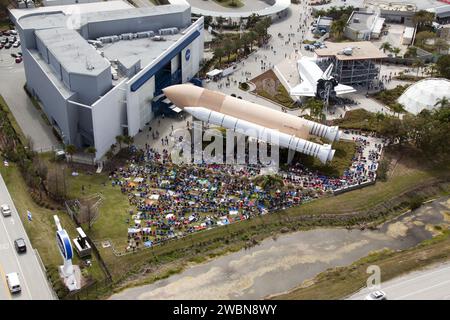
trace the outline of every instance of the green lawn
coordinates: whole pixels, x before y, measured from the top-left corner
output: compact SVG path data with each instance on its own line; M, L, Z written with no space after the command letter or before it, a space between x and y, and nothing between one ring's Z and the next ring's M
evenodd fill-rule
M9 108L9 107L3 97L0 94L0 106L7 114L8 119L10 122L14 130L17 134L22 144L26 145L27 140L22 130L15 119Z
M239 8L245 5L244 4L241 0L212 0L215 2L224 7L231 8Z
M346 169L350 168L352 163L352 159L355 154L356 150L356 146L355 142L342 140L337 142L333 143L333 147L336 151L331 163L324 164L317 158L298 154L298 157L300 157L300 161L307 167L312 170L316 170L320 172L329 176L338 177L342 175Z
M127 231L128 225L125 220L129 217L129 210L135 208L129 205L127 196L121 193L120 187L112 187L107 175L105 173L89 175L80 172L78 176L72 178L70 170L66 170L68 185L68 197L71 199L77 199L86 197L97 193L103 196L104 200L99 210L99 217L94 223L90 231L87 225L83 228L89 231L89 234L93 239L98 240L110 239L118 246L124 247L127 242ZM82 193L82 186L86 187L83 195Z
M30 196L28 189L18 169L14 163L10 163L8 167L0 166L0 172L6 184L23 223L32 244L38 251L47 269L54 269L63 262L55 240L56 228L53 216L58 215L62 225L67 231L72 239L77 235L74 224L66 213L61 211L46 209L37 205ZM88 275L95 279L103 279L104 277L102 270L93 256L93 265L89 270ZM27 209L32 213L33 221L29 221L27 217ZM78 264L79 260L75 255L74 264Z

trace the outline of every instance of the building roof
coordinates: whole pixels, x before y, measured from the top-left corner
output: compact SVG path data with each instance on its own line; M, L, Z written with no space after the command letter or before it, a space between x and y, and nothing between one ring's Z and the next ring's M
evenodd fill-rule
M287 9L291 6L291 0L274 0L272 5L267 4L264 8L251 10L246 6L239 8L231 8L233 9L222 8L216 11L212 10L203 9L199 7L195 6L191 7L192 13L196 15L217 17L232 18L246 18L256 14L260 16L264 16L273 15L283 11ZM175 0L169 0L171 4Z
M372 30L377 19L377 14L375 13L354 11L350 17L348 21L348 27L355 30L362 31L372 31Z
M417 114L426 109L431 110L436 108L435 103L440 99L444 97L450 98L450 80L442 78L434 78L430 79L425 79L413 84L399 97L398 102L404 106L405 110L413 114Z
M358 42L345 42L339 43L329 42L325 42L326 48L320 49L316 49L315 52L318 57L325 57L334 56L338 60L355 60L374 59L378 59L387 58L387 55L385 54L377 47L372 43L368 41L362 41ZM346 55L343 53L344 49L349 49L348 48L352 49L352 55Z
M379 3L378 5L381 10L397 11L404 12L413 12L417 11L417 7L416 5L412 3L396 2L390 2L386 3Z
M51 6L40 7L25 9L10 9L11 16L15 19L18 20L23 17L27 16L31 17L31 16L36 14L42 17L42 15L52 13L59 12L68 15L75 12L81 14L92 12L103 11L107 10L109 11L132 8L132 6L125 1L117 0L112 1L103 2L83 3L69 5Z
M118 59L122 65L128 69L132 66L139 60L141 60L141 66L146 66L155 60L161 53L165 51L182 37L183 30L179 30L181 32L173 35L164 35L165 41L153 41L149 38L145 38L128 40L122 40L112 43L105 43L99 50L104 52L105 57L111 61Z
M25 29L38 29L69 26L72 23L74 29L87 24L96 22L131 19L135 18L166 15L178 12L183 8L189 8L189 6L173 5L160 5L162 6L157 6L142 8L130 8L128 7L124 9L118 6L116 10L109 10L109 7L103 7L103 11L101 6L95 8L100 9L96 11L92 8L80 14L77 8L72 10L73 11L49 10L37 11L30 15L21 15L18 19L19 24ZM57 7L49 7L53 9Z
M76 74L97 75L110 67L110 63L105 59L99 55L97 51L77 32L73 30L62 28L55 28L51 29L36 30L35 35L42 41L45 46L58 61L67 72Z
M317 26L331 26L332 22L333 22L333 18L324 16L320 16L317 21Z

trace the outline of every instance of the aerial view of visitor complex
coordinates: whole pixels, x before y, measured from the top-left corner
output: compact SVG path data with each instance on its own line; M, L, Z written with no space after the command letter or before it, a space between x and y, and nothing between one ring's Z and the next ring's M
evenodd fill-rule
M283 320L281 300L429 300L450 300L450 0L0 0L0 300L162 300L168 303L166 315L204 318L221 315L267 315ZM169 304L173 301L231 301L210 307Z

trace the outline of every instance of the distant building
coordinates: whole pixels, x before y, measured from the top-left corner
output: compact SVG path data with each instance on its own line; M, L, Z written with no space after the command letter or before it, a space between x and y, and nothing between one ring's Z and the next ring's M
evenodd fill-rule
M33 0L18 0L16 1L17 5L17 8L21 9L30 8L34 8L35 6L35 4Z
M445 5L434 8L427 10L436 14L436 21L441 24L446 24L450 23L450 5Z
M344 31L344 35L348 38L355 41L377 39L380 37L383 27L385 19L380 17L375 13L358 11L354 11L347 22L347 25Z
M94 146L97 150L96 159L101 158L115 141L115 136L127 134L134 137L154 116L154 103L161 94L164 87L192 80L199 69L200 62L203 58L203 17L192 23L189 4L165 5L143 8L135 8L123 1L102 2L43 7L32 9L10 9L10 15L20 36L28 91L42 103L43 109L52 126L60 135L65 144L73 144L80 148Z
M319 16L316 21L315 30L314 32L320 34L324 34L330 32L331 26L333 22L333 18L329 17Z
M387 22L400 23L413 26L413 18L417 10L417 5L410 3L398 2L400 3L392 2L387 3L379 3L377 4L380 10L380 17L385 18Z
M414 37L415 32L415 28L413 27L405 27L405 28L402 35L402 44L405 45L411 45Z
M368 87L374 81L379 79L379 74L380 70L379 65L383 59L388 57L371 42L367 41L361 41L359 42L346 42L340 43L326 42L326 48L315 50L318 64L324 71L332 62L334 66L333 73L339 83L347 85Z

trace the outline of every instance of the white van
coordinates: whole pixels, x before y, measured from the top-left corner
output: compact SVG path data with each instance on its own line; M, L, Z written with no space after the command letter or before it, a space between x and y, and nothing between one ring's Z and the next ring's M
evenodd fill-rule
M6 278L9 289L12 294L21 292L21 287L18 273L14 272L6 275Z

